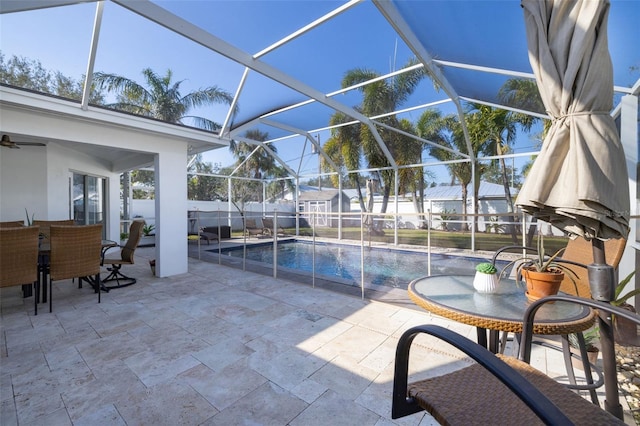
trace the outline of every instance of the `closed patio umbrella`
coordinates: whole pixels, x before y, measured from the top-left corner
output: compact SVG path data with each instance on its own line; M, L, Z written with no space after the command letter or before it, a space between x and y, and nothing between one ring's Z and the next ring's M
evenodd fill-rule
M560 1L523 0L530 60L545 107L552 119L552 125L545 139L540 153L535 161L519 194L516 203L526 212L574 235L603 239L625 237L629 234L629 190L625 156L614 121L610 114L613 102L613 72L608 48L607 29L609 2L584 0Z
M522 0L530 60L545 107L552 119L552 125L544 141L543 146L515 202L525 211L569 233L591 239L593 245L594 264L589 265L589 278L593 297L610 302L614 284L613 268L605 264L603 239L627 237L629 230L629 190L625 156L614 121L610 114L613 101L613 70L608 48L607 29L609 1L575 0ZM603 347L604 376L607 390L605 406L608 410L622 419L622 409L618 400L615 359L610 318L600 317L599 324Z

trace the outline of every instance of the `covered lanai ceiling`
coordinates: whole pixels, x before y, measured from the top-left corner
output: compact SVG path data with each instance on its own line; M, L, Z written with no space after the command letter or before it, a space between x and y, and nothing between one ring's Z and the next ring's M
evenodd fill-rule
M386 113L415 122L426 108L436 108L446 113L461 113L461 105L468 101L509 108L498 100L498 90L509 79L533 79L527 49L523 14L519 1L304 1L179 1L113 0L104 2L63 0L29 1L1 1L0 6L3 56L16 55L39 60L43 66L76 77L100 71L143 82L142 69L150 68L163 77L168 69L173 73L173 81L182 81L183 93L214 85L234 95L233 106L219 105L195 111L193 115L205 116L222 125L219 138L203 132L201 144L193 144L199 153L226 144L232 139L253 142L243 137L249 129L269 133L268 145L278 148L277 158L295 174L300 170L302 159L309 154L320 133L328 131L331 116L337 111L373 127L377 117L365 117L354 108L363 101L359 87L341 87L345 72L355 69L370 70L388 80L407 70L406 65L414 56L436 81L424 79L409 98ZM615 108L624 94L638 94L640 87L640 25L640 1L612 0L609 19L609 45L614 66ZM78 100L78 108L93 109L86 100ZM526 111L543 118L545 111Z

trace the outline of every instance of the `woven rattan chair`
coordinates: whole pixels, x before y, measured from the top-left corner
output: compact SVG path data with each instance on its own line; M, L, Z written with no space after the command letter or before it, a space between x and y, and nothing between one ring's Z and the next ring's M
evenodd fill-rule
M606 303L572 296L552 296L533 303L525 315L522 350L520 359L501 355L495 355L469 339L443 327L432 325L416 326L406 331L400 338L396 352L392 404L392 418L396 419L424 410L428 411L439 423L450 425L479 425L498 424L521 425L548 424L605 425L622 424L622 409L618 400L606 400L605 405L615 416L572 391L528 364L531 354L533 316L540 305L555 300L571 301L595 308L602 316L608 312L627 318L640 326L640 316ZM454 346L471 357L475 362L469 366L440 376L409 382L410 349L414 338L421 334L429 334ZM605 389L606 394L617 397L617 386L615 392L610 394L610 389Z
M565 273L565 278L560 287L560 291L567 294L591 299L591 293L586 265L592 264L594 260L592 243L581 237L569 239L561 257L556 260L560 262L567 262L567 266L575 273L576 277L571 277ZM601 385L602 381L593 382L591 370L593 366L585 366L586 379L587 385L577 385L571 357L575 357L572 352L567 335L562 335L561 340L565 366L569 380L569 388L589 391L593 402L597 403L598 399L595 389ZM626 246L626 239L608 239L604 244L606 259L607 264L617 269ZM510 246L499 250L494 254L493 263L501 252L512 249L522 249L522 247ZM585 344L582 333L576 333L581 353ZM505 333L502 340L504 349L504 343L508 334Z
M274 226L274 220L271 218L264 218L262 219L263 225L263 234L266 235L271 235L273 234ZM284 227L278 226L277 231L277 235L285 235Z
M142 236L142 232L145 222L139 220L132 222L129 231L129 236L124 246L120 248L120 252L116 255L112 257L105 256L101 263L104 265L112 265L107 268L111 273L103 280L104 284L115 281L116 285L104 285L107 289L124 287L132 285L136 283L137 279L124 275L121 271L122 265L134 265L134 253Z
M258 236L263 234L263 229L262 227L258 227L255 219L246 219L245 222L245 235L248 237L254 235Z
M10 227L0 228L0 287L6 287L29 284L29 285L35 285L37 295L38 293L38 246L39 240L38 236L39 230L37 226L26 227L23 226L19 227ZM34 314L37 315L37 298L34 296Z
M4 222L0 222L0 228L9 228L22 227L24 226L24 222L22 221L2 221Z
M40 234L43 238L48 240L50 236L50 229L51 225L74 226L75 222L72 218L67 220L33 220L33 224L40 227Z
M101 297L100 271L102 247L102 224L70 226L51 225L50 230L50 247L51 245L49 272L49 296L50 312L52 311L53 287L53 282L66 279L90 277L98 296L99 304Z

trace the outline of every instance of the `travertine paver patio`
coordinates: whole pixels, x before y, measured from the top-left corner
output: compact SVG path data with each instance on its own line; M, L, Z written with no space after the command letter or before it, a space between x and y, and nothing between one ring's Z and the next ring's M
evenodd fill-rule
M101 305L90 288L77 289L77 284L66 281L55 283L53 314L42 304L38 316L33 315L32 299L22 299L18 287L1 290L2 348L0 369L1 425L215 425L256 424L269 425L426 425L435 423L430 416L421 413L393 421L390 414L394 354L398 336L413 324L440 323L472 338L476 332L469 327L438 318L420 310L351 296L189 258L189 274L163 279L153 277L146 261L154 249L137 249L136 264L127 269L140 280L135 285L103 294ZM412 368L417 377L436 374L465 365L469 360L429 338L418 338L412 357ZM561 365L561 357L540 348L534 361L550 371Z

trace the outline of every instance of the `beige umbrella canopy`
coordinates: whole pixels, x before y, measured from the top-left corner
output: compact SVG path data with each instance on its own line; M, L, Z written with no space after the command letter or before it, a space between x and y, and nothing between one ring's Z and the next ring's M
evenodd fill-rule
M614 121L610 114L613 103L613 72L608 48L607 29L609 2L584 0L571 1L547 0L523 0L530 60L545 107L553 121L542 148L519 194L516 202L523 210L572 234L601 239L627 237L629 230L629 190L625 156Z

